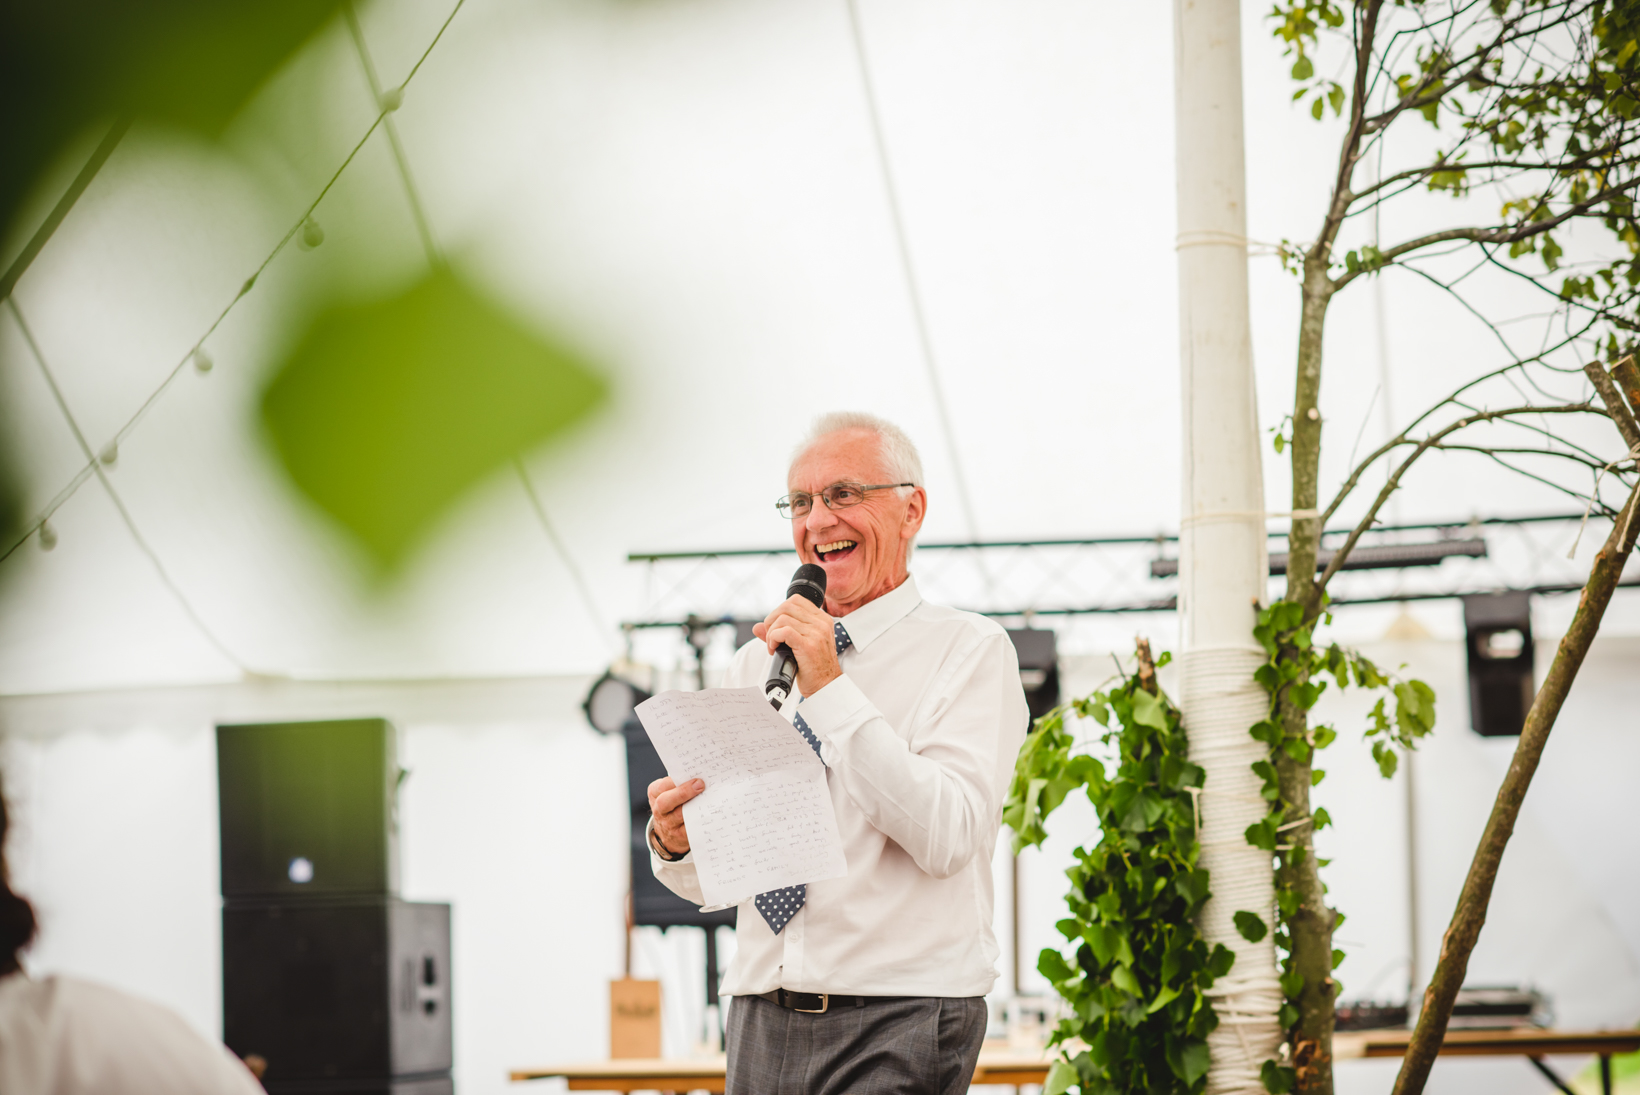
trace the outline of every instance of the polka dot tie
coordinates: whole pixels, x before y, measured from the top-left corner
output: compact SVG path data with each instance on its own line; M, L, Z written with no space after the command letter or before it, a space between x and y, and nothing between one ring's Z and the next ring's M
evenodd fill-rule
M760 894L754 898L754 905L777 936L793 916L802 908L806 901L806 883ZM795 714L793 726L814 750L817 756L822 752L820 742L800 714ZM837 621L834 625L837 653L840 657L846 649L852 645L852 641L841 623Z

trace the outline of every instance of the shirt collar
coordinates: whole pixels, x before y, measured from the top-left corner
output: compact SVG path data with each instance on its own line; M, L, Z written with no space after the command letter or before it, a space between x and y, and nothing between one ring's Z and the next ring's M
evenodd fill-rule
M906 616L922 602L914 577L909 575L898 587L866 604L840 619L855 649L862 650Z

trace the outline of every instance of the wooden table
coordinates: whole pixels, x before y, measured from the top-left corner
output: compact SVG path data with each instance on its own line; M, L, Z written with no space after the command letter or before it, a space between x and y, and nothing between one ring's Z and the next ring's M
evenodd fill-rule
M554 1077L567 1078L569 1090L629 1092L643 1090L724 1092L726 1059L719 1057L691 1060L654 1059L636 1060L610 1060L511 1071L510 1078L514 1082ZM1043 1054L988 1046L981 1051L973 1083L1003 1085L1042 1084L1052 1061Z
M1558 1089L1572 1095L1570 1087L1541 1059L1547 1055L1595 1053L1601 1061L1602 1092L1611 1093L1610 1056L1640 1050L1640 1030L1588 1032L1526 1029L1522 1030L1452 1030L1447 1033L1439 1054L1446 1056L1524 1056ZM643 1090L724 1092L725 1085L725 1057L695 1060L611 1060L512 1071L511 1080L522 1081L554 1077L567 1078L569 1090L629 1092ZM988 1045L980 1053L974 1085L1019 1085L1044 1083L1053 1057ZM1407 1029L1340 1033L1334 1039L1334 1059L1404 1056L1411 1034Z
M1527 1028L1506 1030L1448 1030L1439 1053L1443 1056L1523 1056L1558 1089L1568 1095L1576 1095L1567 1083L1548 1066L1542 1057L1553 1054L1596 1054L1599 1059L1603 1095L1612 1095L1610 1056L1640 1050L1640 1030L1586 1032ZM1403 1057L1413 1032L1403 1029L1377 1031L1352 1031L1335 1034L1333 1047L1335 1059L1367 1057Z

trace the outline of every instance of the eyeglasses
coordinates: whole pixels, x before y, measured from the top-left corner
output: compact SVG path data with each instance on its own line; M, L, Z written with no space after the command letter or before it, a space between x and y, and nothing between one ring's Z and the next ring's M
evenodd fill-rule
M857 505L863 502L868 491L917 486L910 482L870 485L841 482L826 487L819 495L828 509L835 510ZM782 517L795 520L805 517L810 513L815 496L805 492L794 492L776 500L775 507Z

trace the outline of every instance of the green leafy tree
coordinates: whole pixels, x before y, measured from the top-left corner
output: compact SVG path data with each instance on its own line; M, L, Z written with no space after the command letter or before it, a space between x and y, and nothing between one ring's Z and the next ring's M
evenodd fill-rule
M1640 174L1640 2L1614 0L1276 0L1271 17L1307 112L1344 123L1335 173L1313 238L1282 246L1282 261L1298 278L1301 298L1294 406L1275 443L1291 460L1290 562L1284 598L1260 616L1259 635L1271 660L1259 673L1272 698L1272 715L1253 730L1272 747L1263 773L1273 816L1248 839L1275 851L1290 1057L1265 1069L1271 1091L1331 1092L1336 912L1328 906L1311 844L1326 812L1311 805L1315 750L1332 732L1309 723L1325 674L1389 688L1397 707L1392 721L1381 702L1374 715L1375 755L1385 770L1434 723L1433 696L1417 682L1392 680L1344 654L1316 649L1311 633L1327 612L1328 586L1415 462L1433 450L1491 461L1580 499L1614 520L1613 535L1598 555L1578 614L1534 706L1453 923L1397 1091L1419 1091L1481 922L1496 866L1538 754L1633 544L1634 485L1640 432L1630 414L1640 402L1640 382L1632 383L1640 245L1633 200ZM1369 277L1401 276L1451 297L1484 325L1475 374L1349 470L1329 501L1321 495L1323 353L1329 307L1336 296ZM1392 241L1377 238L1378 212L1421 195L1450 197L1450 223ZM1540 322L1527 333L1520 310L1490 315L1479 286L1523 286L1542 300ZM1580 416L1610 417L1619 430L1593 442L1563 426ZM1323 531L1348 503L1359 518L1326 555ZM1357 493L1369 479L1381 485L1356 506ZM1633 387L1625 408L1619 388Z

